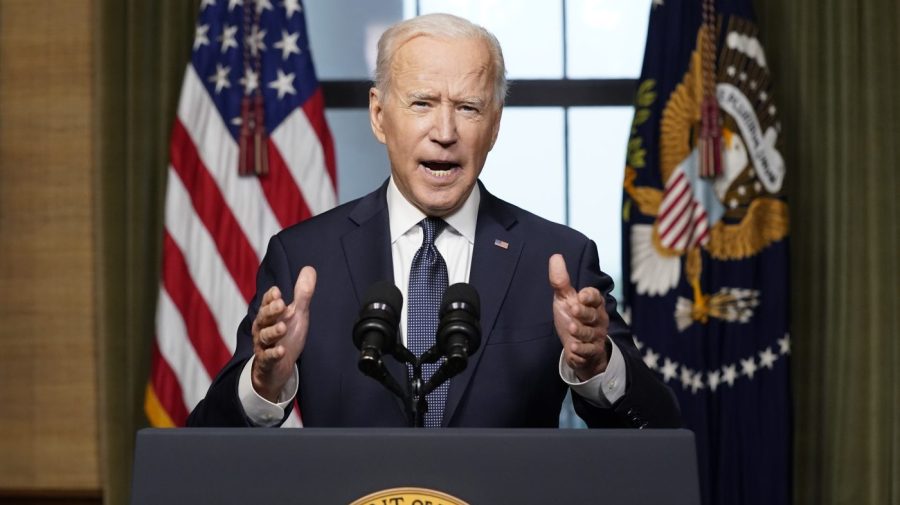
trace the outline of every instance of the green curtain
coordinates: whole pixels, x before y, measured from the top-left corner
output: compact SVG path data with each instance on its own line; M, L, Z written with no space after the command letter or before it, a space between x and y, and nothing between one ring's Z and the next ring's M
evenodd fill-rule
M99 318L98 326L101 462L105 504L128 504L135 431L147 425L143 410L143 399L150 366L150 346L154 333L154 314L159 282L160 248L169 134L176 108L182 78L190 53L198 2L181 0L95 0L96 47L94 52L96 117L99 127L96 133L95 158L98 165L96 186L98 198L96 203L98 256L97 275Z
M900 504L900 342L898 258L900 254L900 225L898 173L900 166L900 11L895 0L757 0L762 40L772 69L782 116L792 221L792 318L795 449L794 464L795 504Z

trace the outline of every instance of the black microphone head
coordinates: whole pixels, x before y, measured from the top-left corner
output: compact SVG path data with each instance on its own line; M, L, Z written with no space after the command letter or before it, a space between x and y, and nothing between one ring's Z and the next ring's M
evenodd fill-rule
M446 289L441 303L440 314L442 317L449 312L456 310L464 310L472 315L476 319L480 318L480 298L474 287L466 283L457 283L450 286Z
M402 305L402 295L398 288L390 281L380 281L371 285L368 289L359 313L359 317L353 328L353 341L357 348L361 348L373 345L378 348L380 352L391 352L396 344L396 337Z
M449 359L462 358L472 354L479 348L481 341L480 314L480 298L474 287L465 283L458 283L448 287L445 291L441 306L439 327L436 338L436 342L443 355Z
M386 305L395 314L398 321L402 306L402 295L399 289L394 285L392 281L382 280L371 285L367 290L362 305L362 310L364 311L374 304Z

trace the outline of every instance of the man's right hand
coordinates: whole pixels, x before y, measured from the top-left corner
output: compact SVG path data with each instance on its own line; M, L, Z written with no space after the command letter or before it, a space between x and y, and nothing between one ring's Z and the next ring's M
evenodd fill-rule
M316 283L316 270L312 267L306 265L300 272L294 288L294 299L290 305L286 305L277 286L273 286L264 294L261 305L252 326L254 357L251 374L253 388L260 395L273 403L277 403L279 394L293 374L295 364L304 348L309 326L309 309Z

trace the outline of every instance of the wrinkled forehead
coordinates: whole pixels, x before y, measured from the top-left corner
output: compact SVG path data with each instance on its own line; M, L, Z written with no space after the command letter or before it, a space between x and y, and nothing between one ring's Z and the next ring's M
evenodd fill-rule
M469 86L485 86L490 93L493 84L490 77L495 74L488 44L480 38L473 37L463 38L449 38L420 35L410 38L399 45L390 66L392 78L395 82L414 80L445 80Z

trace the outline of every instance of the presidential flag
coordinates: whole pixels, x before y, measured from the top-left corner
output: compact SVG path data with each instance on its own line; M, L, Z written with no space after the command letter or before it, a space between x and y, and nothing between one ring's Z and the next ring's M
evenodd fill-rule
M153 426L183 426L190 410L200 401L220 368L228 361L236 346L236 330L255 291L255 274L270 237L283 228L336 205L336 174L332 140L325 121L322 92L314 72L301 0L202 0L194 37L191 62L187 65L171 141L165 208L162 270L156 317L156 336L152 353L152 369L145 400L145 410ZM300 419L294 412L286 425L300 426Z
M790 502L791 427L788 249L788 212L784 183L786 167L781 155L782 133L778 110L773 99L769 68L749 0L653 0L644 63L635 100L635 112L627 153L623 206L623 244L625 299L636 341L648 367L656 371L678 396L686 426L696 434L702 493L705 504L785 504Z

